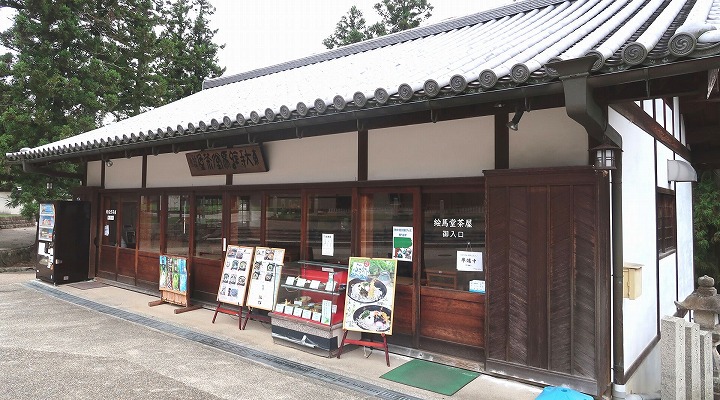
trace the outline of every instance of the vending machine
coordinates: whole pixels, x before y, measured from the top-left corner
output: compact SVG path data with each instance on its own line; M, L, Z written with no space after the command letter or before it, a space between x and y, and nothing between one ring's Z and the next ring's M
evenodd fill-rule
M40 209L37 234L37 256L36 277L56 285L66 283L88 280L89 258L90 220L91 208L89 202L81 201L46 201L40 203Z

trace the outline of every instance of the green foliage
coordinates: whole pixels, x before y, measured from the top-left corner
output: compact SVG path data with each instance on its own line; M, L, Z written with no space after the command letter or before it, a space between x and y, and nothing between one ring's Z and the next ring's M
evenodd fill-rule
M337 24L334 33L323 41L323 45L329 49L363 41L369 39L418 27L422 21L431 17L433 8L426 0L382 0L382 2L374 4L374 8L382 20L368 27L361 11L355 6L351 7L347 15L343 16Z
M433 6L429 4L427 0L382 0L382 2L374 4L374 8L381 17L381 22L373 25L370 29L378 36L382 36L386 34L391 34L418 27L423 20L430 18L432 14Z
M329 49L363 41L372 38L373 34L369 31L362 13L356 6L352 6L347 15L342 16L336 27L334 34L323 40L323 45Z
M160 46L165 58L164 62L159 66L159 71L165 78L167 84L164 99L168 102L185 97L202 89L202 83L205 78L221 76L225 69L218 66L217 51L225 46L219 46L211 41L217 30L210 30L208 17L214 13L215 9L207 0L193 0L189 1L178 1L172 4L166 12L166 28L160 37Z
M208 29L208 18L215 10L206 0L111 0L105 1L83 0L0 0L0 7L12 7L16 12L12 26L0 34L0 42L12 52L0 56L0 187L11 190L11 205L22 205L23 215L30 216L37 212L37 200L69 198L71 188L79 185L79 180L55 178L22 172L22 166L8 164L2 155L25 148L33 148L95 129L110 119L119 120L186 96L200 90L203 79L221 74L224 70L217 65L217 52L220 47L211 42L215 31ZM77 172L78 165L56 163L49 168L66 172Z
M695 270L697 276L707 275L713 277L716 282L720 282L720 170L702 172L693 194L693 218L695 250L694 252Z

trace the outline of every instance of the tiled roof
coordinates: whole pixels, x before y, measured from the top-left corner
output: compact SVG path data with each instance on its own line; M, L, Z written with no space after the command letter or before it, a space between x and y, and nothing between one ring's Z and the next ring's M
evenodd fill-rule
M554 71L545 67L548 62L592 55L598 57L593 69L594 74L622 71L638 66L667 64L682 58L717 55L720 51L720 0L583 0L567 1L535 0L515 4L359 43L301 59L244 73L205 81L203 91L131 118L47 145L6 155L10 161L52 159L66 154L116 150L130 143L146 142L148 146L171 142L177 136L201 136L208 132L348 112L353 110L379 108L395 103L419 101L462 94L481 95L486 92L551 82L558 79Z

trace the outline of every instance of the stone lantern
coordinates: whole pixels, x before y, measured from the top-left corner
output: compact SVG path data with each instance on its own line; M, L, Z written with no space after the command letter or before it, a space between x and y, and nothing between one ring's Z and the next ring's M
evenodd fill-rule
M720 299L714 286L714 279L706 275L698 278L698 288L685 299L681 302L675 302L678 311L675 316L684 317L688 311L692 311L692 320L699 325L701 330L712 332L713 352L713 386L715 394L720 393L720 378L719 380L720 355L717 350L717 347L720 342L720 324L718 324L718 314L720 314Z

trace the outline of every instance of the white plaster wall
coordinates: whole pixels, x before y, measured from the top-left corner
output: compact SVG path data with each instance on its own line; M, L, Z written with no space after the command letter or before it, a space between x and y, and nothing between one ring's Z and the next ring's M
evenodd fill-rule
M269 170L265 173L234 174L233 185L319 182L353 181L357 180L357 132L348 133L264 143L263 148Z
M588 136L586 131L583 127L568 116L564 108L532 111L523 115L519 125L518 131L510 131L510 168L525 168L588 165Z
M692 206L692 183L688 182L678 182L676 185L677 245L678 271L678 289L679 295L677 300L683 300L695 289L694 275L693 252L694 252L693 241Z
M226 181L225 175L202 176L195 177L191 176L186 156L186 152L176 154L171 153L154 156L147 156L147 179L146 184L148 188L161 187L205 186L224 185Z
M105 168L105 188L109 189L140 188L142 185L142 157L129 158L112 159L113 165Z
M21 211L20 207L11 208L7 204L10 198L10 192L0 192L0 214L4 214L19 215Z
M674 155L673 151L664 146L662 143L658 143L657 148L657 186L663 188L670 189L674 189L669 181L668 183L667 162L669 160L674 160Z
M86 173L87 186L95 186L99 187L102 182L101 177L102 179L102 162L100 161L87 162Z
M676 263L675 254L671 254L659 260L659 270L660 302L660 316L673 315L675 311L675 307L673 302L677 299L677 284Z
M651 342L656 335L657 329L657 312L656 239L655 184L654 139L613 110L609 109L609 123L623 136L623 241L624 261L643 265L642 272L642 295L634 300L624 299L623 304L624 346L624 364L627 369Z
M374 130L368 133L368 180L403 179L481 176L484 169L495 169L494 142L494 116L406 126Z

